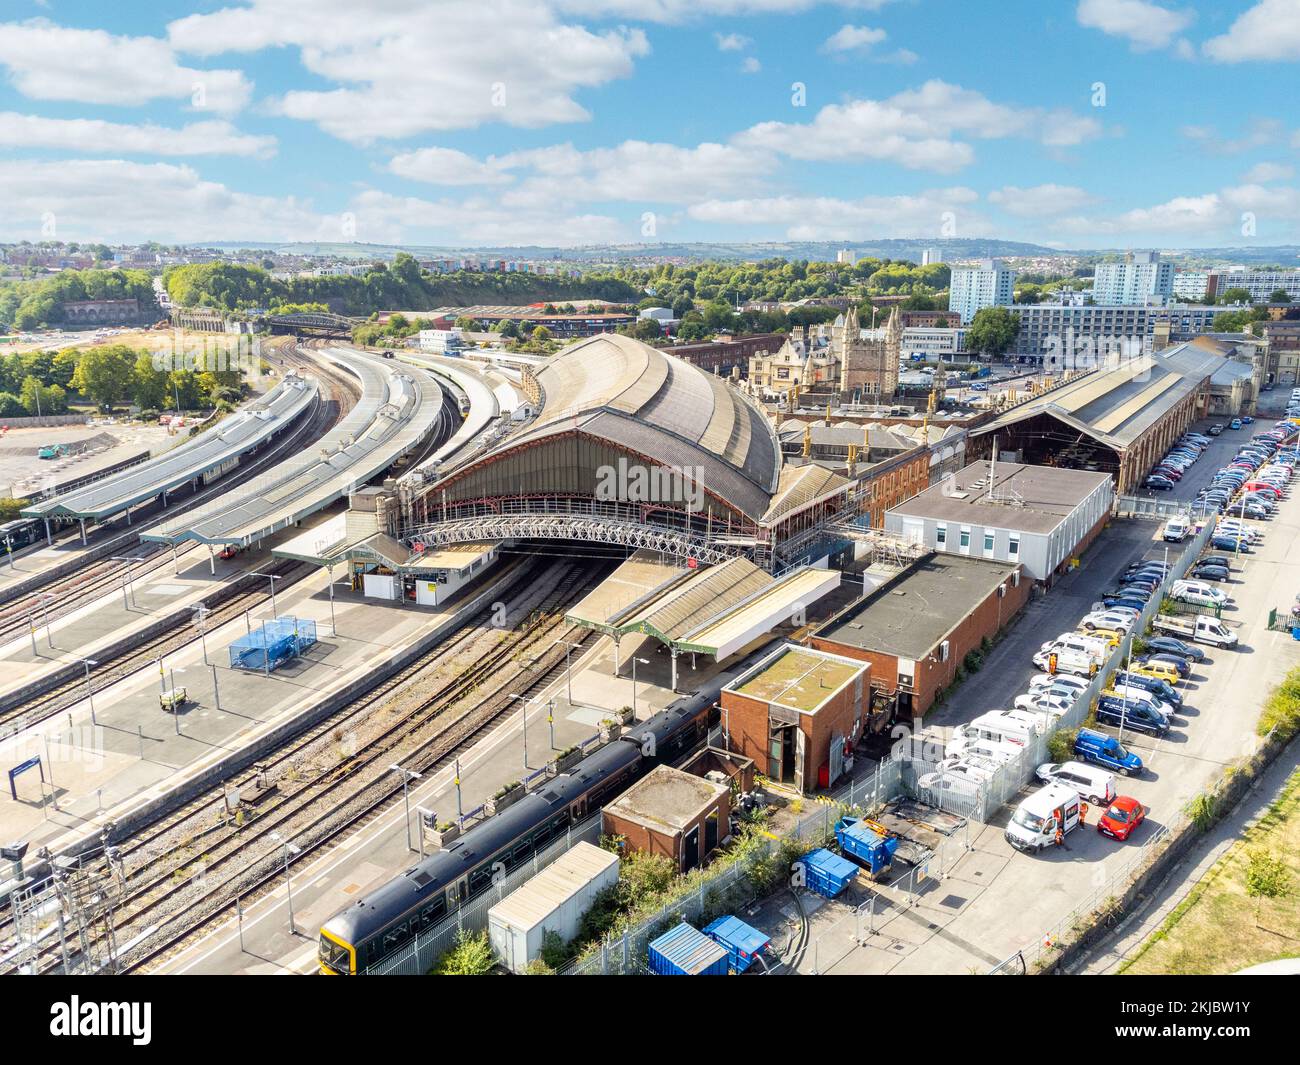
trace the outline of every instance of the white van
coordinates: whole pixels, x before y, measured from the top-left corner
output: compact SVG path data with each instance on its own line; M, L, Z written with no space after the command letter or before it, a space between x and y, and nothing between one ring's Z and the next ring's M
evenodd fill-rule
M945 745L945 757L940 764L953 765L963 761L970 761L975 764L992 763L999 765L1007 764L1021 757L1025 750L1024 746L1004 741L982 739L975 737L964 743L957 741Z
M1038 767L1036 771L1037 778L1045 783L1066 785L1074 789L1079 797L1096 806L1108 805L1116 796L1114 775L1098 767L1075 761L1068 761L1060 764L1047 763Z
M1058 823L1064 836L1080 825L1080 798L1074 788L1062 783L1049 784L1020 803L1007 826L1004 835L1008 842L1018 850L1029 851L1036 850L1055 844Z
M1045 644L1042 649L1046 651L1071 652L1091 655L1101 664L1108 656L1111 649L1110 641L1101 637L1086 635L1082 633L1074 632L1063 634L1049 644Z
M1010 743L1022 747L1029 743L1032 738L1043 734L1047 727L1045 716L1033 712L1021 710L990 711L954 731L949 750L955 742L963 749L969 744L978 740Z
M1097 657L1090 653L1079 651L1056 650L1053 644L1033 655L1033 664L1042 671L1051 673L1054 668L1057 674L1067 674L1090 678L1098 672L1100 663Z

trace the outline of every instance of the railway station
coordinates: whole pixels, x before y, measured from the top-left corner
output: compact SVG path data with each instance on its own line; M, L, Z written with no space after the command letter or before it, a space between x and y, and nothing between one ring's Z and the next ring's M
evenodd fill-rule
M292 428L319 403L319 387L314 380L289 373L268 394L221 422L220 426L178 446L157 457L97 481L81 489L35 502L21 510L24 516L41 519L51 543L51 522L74 520L80 522L82 543L86 542L86 522L103 522L123 514L130 525L132 508L160 497L165 506L169 493L181 487L211 483L238 466L240 462Z

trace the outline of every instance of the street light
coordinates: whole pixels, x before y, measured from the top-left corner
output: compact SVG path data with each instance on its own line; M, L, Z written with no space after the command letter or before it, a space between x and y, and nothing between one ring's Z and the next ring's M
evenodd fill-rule
M194 615L194 622L200 633L204 665L209 663L206 648L205 627L206 619L211 610L203 603L199 603L192 608Z
M289 860L290 854L296 855L301 853L301 848L286 840L282 840L278 833L271 833L270 838L283 845L283 863L288 899L290 933L296 935L292 895L291 879L289 871Z
M633 657L632 664L632 691L633 697L632 706L634 719L637 714L636 683L636 667L638 663L647 665L651 664L649 660Z
M48 603L54 600L53 595L47 593L41 595L39 602L42 610L43 622L46 629L47 643L51 648L53 647L51 629L48 614Z
M131 588L131 566L140 559L139 558L127 556L112 556L109 561L118 561L124 563L122 571L124 604L129 610L129 603L127 597L129 592L133 599L133 591Z
M531 701L529 697L513 693L509 693L509 697L513 699L520 700L522 704L522 724L523 746L523 755L524 767L528 768L527 722L527 713L528 703Z
M402 780L406 830L408 850L415 850L411 840L411 830L408 786L411 781L422 779L422 775L418 772L407 770L393 763L387 768L402 775ZM420 835L421 844L419 850L421 857L424 857L423 844L423 831Z
M331 637L337 637L337 631L335 617L335 608L334 603L335 599L334 588L336 584L342 586L350 588L351 586L348 581L340 581L336 582L332 580L332 573L329 585L329 594L331 625Z
M575 649L582 650L582 644L565 641L557 641L565 646L566 666L566 679L567 699L571 706L573 705L571 664L570 659L571 650Z
M254 572L250 575L257 577L265 577L269 579L271 583L271 597L273 614L273 618L277 618L278 614L276 606L275 587L275 581L284 578L280 575L258 572Z
M90 675L90 668L95 665L99 664L98 661L85 658L81 659L85 667L85 680L92 725L97 725L93 700L93 690L91 686Z

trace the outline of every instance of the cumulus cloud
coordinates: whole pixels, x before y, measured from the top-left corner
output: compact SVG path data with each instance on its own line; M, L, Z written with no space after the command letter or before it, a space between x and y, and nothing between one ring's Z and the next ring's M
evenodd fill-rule
M159 99L188 100L196 109L228 113L241 109L251 97L253 86L241 71L226 69L203 70L182 66L169 42L154 38L117 36L104 31L67 28L41 18L0 25L0 65L7 69L17 91L32 99L115 105L140 105Z
M1016 107L997 103L978 92L933 79L918 88L902 92L886 100L856 100L824 107L810 123L763 122L736 136L734 142L743 147L762 148L798 159L825 160L877 159L893 161L906 167L952 173L972 163L975 152L960 136L987 139L1018 137L1033 139L1049 147L1071 147L1098 135L1102 127L1096 119L1066 111Z
M1290 179L1295 176L1295 168L1291 165L1265 161L1258 163L1247 171L1243 176L1243 182L1247 184L1267 184Z
M823 43L822 50L832 54L840 54L870 49L887 38L887 32L882 29L846 24Z
M1082 188L1048 183L1031 187L1005 186L989 193L987 199L1009 214L1021 217L1050 217L1078 210L1096 202L1096 197Z
M216 156L267 157L274 155L277 143L275 137L244 134L227 121L217 120L191 123L179 128L168 128L149 123L129 124L87 119L55 119L4 111L0 116L0 147L15 149L41 148L88 153L112 152L169 156Z
M1080 25L1127 39L1136 50L1150 50L1167 46L1193 22L1195 16L1189 12L1174 10L1143 0L1080 0L1075 14Z
M389 163L389 170L396 175L431 184L449 186L466 186L508 183L512 177L490 161L482 162L463 152L439 147L429 147L395 156Z
M1300 59L1300 6L1292 0L1261 0L1256 5L1239 16L1225 34L1209 39L1202 48L1205 54L1215 60L1227 63L1250 61L1292 61Z
M498 122L517 127L538 127L554 123L585 121L591 116L576 94L632 74L635 60L650 51L642 30L619 26L595 32L560 20L551 6L526 0L479 0L433 4L414 0L390 0L382 4L359 4L352 0L248 0L247 6L188 16L168 25L169 40L176 49L194 55L251 52L273 47L296 49L302 66L330 87L290 91L269 103L276 113L316 124L331 135L357 144Z

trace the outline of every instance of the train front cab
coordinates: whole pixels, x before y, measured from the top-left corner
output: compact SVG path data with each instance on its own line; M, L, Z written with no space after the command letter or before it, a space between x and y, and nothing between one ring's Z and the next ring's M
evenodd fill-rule
M318 956L320 972L325 975L356 975L356 951L354 947L332 935L322 927L320 935L319 955Z

